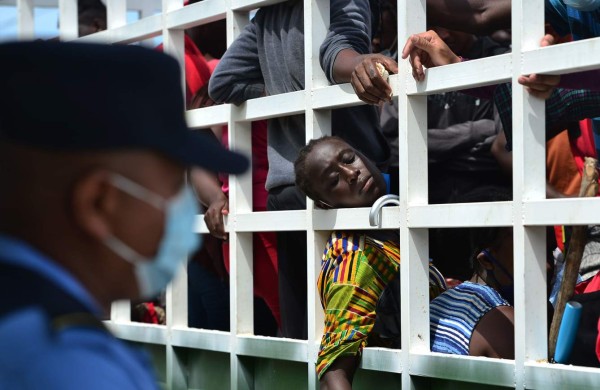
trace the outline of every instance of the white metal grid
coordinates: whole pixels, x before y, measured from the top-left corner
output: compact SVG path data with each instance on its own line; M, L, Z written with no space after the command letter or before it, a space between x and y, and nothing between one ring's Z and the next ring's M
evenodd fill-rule
M437 387L451 388L451 380L474 383L517 388L589 389L600 383L600 370L542 363L547 353L545 323L545 276L544 257L545 225L599 223L600 210L596 199L545 200L545 180L544 103L528 95L516 81L518 75L537 72L567 73L600 67L600 38L543 48L538 47L543 33L543 0L513 0L512 19L513 53L429 70L425 82L417 83L411 78L408 62L400 61L400 73L389 78L400 107L400 207L383 209L382 227L401 229L402 334L403 351L367 348L361 363L362 369L402 374L402 389ZM168 289L167 300L168 326L157 326L130 322L128 303L114 303L110 325L118 336L127 340L164 347L165 385L169 388L188 388L193 372L202 367L192 367L184 351L194 350L219 352L230 355L230 387L236 389L261 388L248 359L266 358L307 364L304 382L310 390L318 387L314 368L323 319L315 284L322 248L328 231L332 229L368 229L368 209L316 210L310 201L307 210L252 213L251 175L247 174L230 179L230 213L227 222L231 245L231 333L187 328L187 279L184 271ZM443 355L429 352L429 331L427 277L428 227L513 226L515 251L515 361ZM426 94L504 82L513 80L513 121L514 197L512 202L459 205L427 205ZM254 99L240 106L224 105L189 111L186 118L192 128L229 124L231 148L250 153L250 121L306 112L306 140L330 133L329 108L362 104L348 84L329 86L318 62L318 49L329 23L329 5L328 1L304 0L305 16L306 90L277 96ZM252 286L252 231L307 230L309 341L253 336ZM183 29L227 18L227 40L229 45L247 22L249 10L279 2L275 0L208 0L183 8L183 0L139 1L129 0L128 7L139 9L162 5L162 13L146 16L133 24L125 24L126 1L108 0L108 30L80 39L114 44L135 42L162 34L166 51L182 61L183 57ZM425 31L425 0L398 0L398 31L401 44L410 34ZM33 5L56 5L56 0L17 0L19 37L25 39L33 37ZM60 0L60 35L65 39L73 39L77 33L76 0ZM198 232L208 232L199 215L196 226Z

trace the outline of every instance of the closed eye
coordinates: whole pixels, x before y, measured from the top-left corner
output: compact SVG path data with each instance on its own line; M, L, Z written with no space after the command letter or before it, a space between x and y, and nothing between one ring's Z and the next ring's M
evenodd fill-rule
M356 154L352 153L347 153L349 154L344 155L342 161L346 164L351 164L355 162L356 160Z

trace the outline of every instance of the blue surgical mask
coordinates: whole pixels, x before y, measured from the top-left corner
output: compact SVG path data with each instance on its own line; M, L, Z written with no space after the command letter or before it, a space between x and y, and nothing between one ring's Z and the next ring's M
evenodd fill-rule
M566 5L575 9L579 11L587 12L597 10L600 6L600 0L563 0Z
M501 285L495 275L494 270L490 270L486 272L494 279L497 286L497 291L510 305L514 306L514 281L513 277L503 265L486 249L482 250L482 252L486 257L508 276L511 282L509 285Z
M163 290L174 277L179 268L186 260L188 255L196 250L201 245L200 236L193 231L195 217L199 210L193 193L189 186L185 185L179 193L169 200L118 174L114 174L111 179L113 185L128 194L157 208L165 213L165 225L157 253L154 258L147 258L141 255L115 236L110 236L104 243L114 252L125 260L134 265L140 296L144 298L151 298Z

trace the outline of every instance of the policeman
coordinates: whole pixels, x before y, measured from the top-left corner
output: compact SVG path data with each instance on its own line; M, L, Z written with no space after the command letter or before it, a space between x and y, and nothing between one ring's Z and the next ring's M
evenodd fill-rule
M0 45L0 225L0 389L151 389L157 386L146 359L111 335L100 320L114 300L150 297L165 288L187 255L199 246L198 237L193 231L196 202L184 179L185 168L196 166L215 171L241 173L249 166L246 157L224 150L217 142L189 130L185 123L180 73L177 62L166 55L138 47L36 42Z

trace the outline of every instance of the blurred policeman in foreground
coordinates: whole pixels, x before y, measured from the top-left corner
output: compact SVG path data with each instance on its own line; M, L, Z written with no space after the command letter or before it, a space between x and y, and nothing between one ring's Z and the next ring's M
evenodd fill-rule
M99 319L114 300L151 297L166 286L189 253L199 247L198 236L192 232L197 203L184 180L184 169L195 165L214 171L240 173L248 167L247 158L223 149L217 142L189 130L185 123L179 68L175 60L163 54L137 47L34 42L0 45L0 228L0 389L147 389L157 387L147 360L108 333Z

